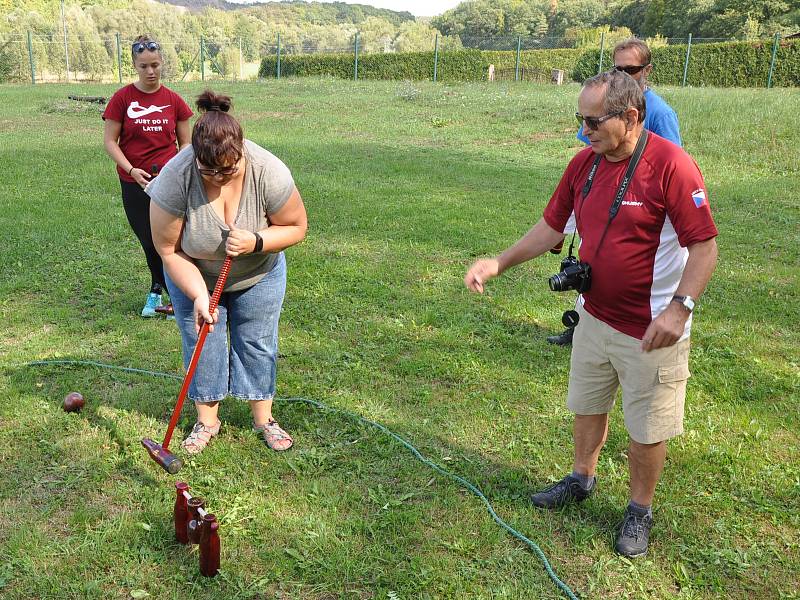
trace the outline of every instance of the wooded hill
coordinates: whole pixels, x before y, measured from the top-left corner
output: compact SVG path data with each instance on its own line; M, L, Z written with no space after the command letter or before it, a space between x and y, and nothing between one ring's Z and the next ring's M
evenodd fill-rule
M654 45L665 45L668 38L684 38L691 32L695 38L752 39L800 31L800 3L796 0L470 0L432 20L415 20L412 14L360 5L298 1L245 5L233 4L224 0L171 0L176 6L149 0L66 0L64 16L69 41L67 50L72 67L90 78L114 71L117 59L117 33L126 46L135 36L146 31L161 41L169 68L191 70L199 55L200 39L204 40L204 56L221 72L237 72L241 61L253 63L275 52L279 33L283 53L351 52L356 34L362 53L432 51L437 34L442 51L463 48L511 49L519 35L526 39L525 48L539 47L531 40L550 40L544 47L580 48L597 47L602 33L607 44L636 33ZM0 81L24 80L30 77L28 38L30 32L33 61L41 72L58 73L65 68L61 7L56 0L0 0ZM129 59L124 59L122 69L131 70Z
M800 31L800 3L796 0L472 0L460 4L455 8L434 19L431 24L446 35L460 35L465 47L470 46L469 38L500 36L568 37L578 39L581 30L596 28L628 28L640 37L686 38L689 33L701 38L750 39L781 33L787 34Z
M228 2L224 0L164 0L165 3L184 7L193 12L200 12L208 8L216 8L222 10L243 10L257 14L266 22L310 22L322 24L347 23L354 24L359 23L370 17L383 18L397 26L406 21L412 21L416 18L408 11L399 12L366 5L337 2L325 3L300 0L246 4Z

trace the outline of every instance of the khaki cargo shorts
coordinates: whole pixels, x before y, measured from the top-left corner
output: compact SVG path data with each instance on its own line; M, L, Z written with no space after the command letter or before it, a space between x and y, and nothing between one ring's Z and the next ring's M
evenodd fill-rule
M624 420L629 436L638 443L651 444L666 440L682 433L686 385L690 375L688 367L689 338L672 346L642 353L640 340L617 331L588 313L578 300L577 307L580 319L574 333L567 404L568 409L579 415L589 415L610 413L614 405L617 388L621 385Z

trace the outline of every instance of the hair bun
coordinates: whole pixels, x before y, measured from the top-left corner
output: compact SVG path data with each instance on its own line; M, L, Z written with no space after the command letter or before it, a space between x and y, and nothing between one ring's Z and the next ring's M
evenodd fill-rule
M196 103L197 108L202 112L223 112L227 113L230 109L232 105L231 96L219 95L210 90L206 90L198 96Z

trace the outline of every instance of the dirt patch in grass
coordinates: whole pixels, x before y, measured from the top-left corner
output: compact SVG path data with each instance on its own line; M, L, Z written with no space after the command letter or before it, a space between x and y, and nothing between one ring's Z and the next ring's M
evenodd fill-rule
M102 113L105 105L92 102L83 102L67 99L63 99L44 104L40 107L40 111L47 114L77 114L98 115Z

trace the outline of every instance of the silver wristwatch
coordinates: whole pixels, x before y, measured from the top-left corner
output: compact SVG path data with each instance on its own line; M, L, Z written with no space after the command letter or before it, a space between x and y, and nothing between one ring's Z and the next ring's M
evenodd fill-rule
M686 296L674 295L670 301L681 304L689 313L692 313L695 307L695 303L694 299L690 296Z

